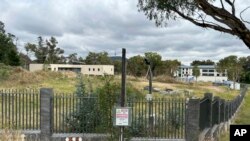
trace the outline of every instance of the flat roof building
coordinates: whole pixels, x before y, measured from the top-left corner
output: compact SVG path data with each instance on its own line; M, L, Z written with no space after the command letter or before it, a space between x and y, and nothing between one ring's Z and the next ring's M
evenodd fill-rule
M217 72L216 67L217 66L211 65L199 65L198 67L200 70L200 76L197 77L197 81L201 81L208 82L208 81L213 82L218 82L227 81L228 79L226 70L223 72ZM178 70L175 74L176 77L181 78L196 79L193 75L193 66L189 66L181 65Z
M30 64L29 67L29 69L31 72L40 70L47 69L53 71L66 71L81 72L82 74L91 75L114 75L114 66L112 65L83 65L65 64Z

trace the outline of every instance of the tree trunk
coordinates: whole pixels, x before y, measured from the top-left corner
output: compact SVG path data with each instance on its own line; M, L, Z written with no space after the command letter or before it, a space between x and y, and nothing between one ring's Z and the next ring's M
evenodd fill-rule
M249 33L245 35L243 33L242 37L240 37L246 46L250 49L250 33Z

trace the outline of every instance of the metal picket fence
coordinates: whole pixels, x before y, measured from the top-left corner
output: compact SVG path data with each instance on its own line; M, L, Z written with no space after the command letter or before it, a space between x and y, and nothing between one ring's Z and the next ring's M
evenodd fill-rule
M185 134L184 130L185 128L185 99L156 99L152 101L148 101L144 99L131 99L127 100L127 106L132 107L132 126L127 128L130 136L137 137L165 138L184 138ZM57 94L53 96L54 113L54 117L53 121L54 125L53 132L56 133L107 133L113 129L113 127L108 126L107 123L103 123L102 121L112 123L112 113L109 115L111 118L104 120L105 117L102 112L100 107L98 97L78 97L73 94ZM151 105L152 111L151 116L149 113L149 105ZM112 111L112 109L106 109L105 112ZM152 124L150 124L150 117L152 120Z
M30 130L36 130L40 129L40 96L38 91L36 90L0 90L0 129L9 128L15 129Z
M53 101L54 108L53 121L54 125L53 130L54 133L99 133L97 132L105 133L105 130L103 131L97 129L98 124L100 124L100 113L98 110L98 98L96 97L79 97L74 94L55 94L52 101Z
M155 99L151 101L148 101L144 99L139 99L141 100L136 99L138 100L128 100L128 106L133 108L132 109L132 126L130 127L130 131L133 137L140 137L161 138L176 139L180 139L185 137L185 111L186 103L185 99ZM149 112L151 107L151 115Z

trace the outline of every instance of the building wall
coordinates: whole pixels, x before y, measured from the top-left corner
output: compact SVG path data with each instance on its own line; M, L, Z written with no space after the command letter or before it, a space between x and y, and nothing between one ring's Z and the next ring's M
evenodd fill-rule
M103 65L103 70L105 74L112 75L114 75L114 66L110 65L105 65L104 67Z
M228 79L226 73L226 69L224 73L220 73L216 71L215 66L198 66L200 70L200 75L197 79L197 81L202 81L207 82L212 81L210 82L220 81L218 82L226 81ZM193 67L191 66L180 66L179 70L176 73L178 78L187 78L191 80L191 77L195 77L193 75ZM197 78L193 79L196 80L196 79Z
M43 70L43 66L45 65L41 64L29 64L29 70L32 72L36 71Z
M82 72L83 74L92 75L103 75L105 74L110 75L114 75L114 71L112 70L114 70L114 66L112 65L84 65L83 68Z
M227 81L227 77L219 76L220 77L216 76L199 76L197 79L197 81L210 82L220 82Z
M103 75L105 74L110 75L114 75L114 66L112 65L79 65L61 64L49 64L47 68L52 71L56 71L71 70L69 69L81 72L82 74L91 75ZM35 71L44 69L43 68L43 64L30 64L30 71Z

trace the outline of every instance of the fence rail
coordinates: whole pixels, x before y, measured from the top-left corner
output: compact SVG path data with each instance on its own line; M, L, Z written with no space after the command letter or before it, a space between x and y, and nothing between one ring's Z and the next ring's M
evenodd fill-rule
M132 125L128 128L130 136L137 137L143 137L166 138L184 138L185 134L184 130L185 128L185 99L156 99L152 101L147 101L144 99L137 100L128 99L128 106L132 108ZM58 94L53 97L54 108L53 131L55 133L107 133L115 129L107 123L103 122L108 122L112 124L112 113L108 113L113 110L112 109L114 105L109 109L102 109L97 97L79 97L72 94L68 95ZM151 105L152 110L152 114L149 116L149 105ZM152 117L153 124L150 128L150 119ZM103 114L103 110L107 115Z
M53 130L54 133L104 133L107 131L105 130L98 130L97 127L101 120L98 114L100 114L98 110L98 99L95 97L79 97L73 94L56 94L53 98L54 109L53 122L54 123Z
M110 103L96 97L81 97L74 94L53 94L53 90L41 89L41 94L36 90L0 90L0 129L7 128L29 130L37 130L41 129L41 133L68 133L109 133L113 134L118 132L115 127L112 126L112 108L118 103ZM125 132L129 134L130 137L144 138L171 139L180 139L197 138L196 132L198 133L206 128L210 128L214 125L228 121L235 113L239 107L247 91L247 87L244 87L239 95L229 102L218 97L213 98L212 94L206 93L203 99L191 99L186 103L185 99L155 99L147 101L146 99L127 99L127 106L132 108L132 125L126 128ZM43 124L39 125L41 121Z
M247 86L242 85L243 89L242 87L240 94L235 97L234 99L229 101L229 100L220 99L219 97L213 97L211 93L207 93L205 94L203 99L200 100L200 115L199 126L200 131L204 130L205 128L209 128L215 125L229 120L235 114L241 103L245 95L247 90Z
M186 107L185 99L156 99L152 101L148 101L144 99L140 99L142 100L129 100L128 102L128 106L133 108L132 109L132 125L130 128L130 133L131 131L133 137L141 137L162 138L184 138L185 134L184 130L185 128L185 105ZM152 113L150 115L149 110L151 108ZM152 123L150 123L150 118L151 120Z
M40 129L40 104L39 95L38 91L34 90L0 90L0 129L9 128L16 129L31 130L35 130Z

